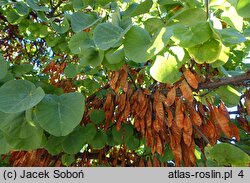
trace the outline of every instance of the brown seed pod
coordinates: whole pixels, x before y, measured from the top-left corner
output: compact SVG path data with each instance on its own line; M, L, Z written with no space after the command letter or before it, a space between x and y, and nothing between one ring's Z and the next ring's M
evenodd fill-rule
M183 80L180 85L180 89L183 95L183 96L187 101L192 102L193 102L193 94L192 90L186 81L187 80Z
M188 83L192 88L197 89L198 87L198 81L194 74L187 68L183 73L184 76Z

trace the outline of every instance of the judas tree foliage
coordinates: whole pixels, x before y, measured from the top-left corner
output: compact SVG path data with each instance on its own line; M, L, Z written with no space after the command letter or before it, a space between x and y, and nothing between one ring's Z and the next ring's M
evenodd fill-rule
M0 166L249 166L250 142L249 136L250 104L250 92L249 88L250 68L248 57L250 48L250 0L204 0L125 0L28 0L22 1L0 0L0 144Z

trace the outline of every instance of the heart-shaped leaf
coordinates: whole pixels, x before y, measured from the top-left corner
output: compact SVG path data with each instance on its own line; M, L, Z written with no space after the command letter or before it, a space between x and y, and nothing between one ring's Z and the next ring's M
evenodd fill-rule
M86 142L87 142L86 133L86 128L80 126L77 128L67 136L65 138L62 143L63 151L69 154L75 154L79 152L83 147Z
M123 34L123 29L110 23L100 23L95 29L93 34L93 38L96 45L96 46L102 50L106 50L112 47L122 38Z
M116 49L112 49L108 51L105 55L106 60L111 64L117 64L123 61L124 59L125 61L125 55L124 51L123 46L120 46L120 47Z
M94 109L90 114L90 119L93 123L98 124L102 123L105 119L105 114L103 110L98 110Z
M84 49L92 47L95 47L93 40L91 39L89 33L85 32L81 32L74 34L70 39L68 46L69 46L71 52L75 54L77 54L81 53Z
M80 59L80 65L85 66L91 66L95 67L100 65L102 63L104 56L104 51L100 50L96 49L98 48L92 47L88 47L90 48L82 49L82 50L80 54L78 55Z
M52 26L52 27L57 33L62 34L66 33L69 29L69 23L67 19L65 17L64 20L58 25L57 23L53 22L51 26Z
M47 139L47 140L44 146L45 149L52 155L56 155L62 152L63 152L62 143L65 138L66 137L56 137L52 135Z
M107 137L106 133L101 130L98 130L96 134L93 139L93 140L90 141L90 145L95 149L101 149L105 146L107 141Z
M201 44L207 41L212 35L212 31L208 22L202 22L198 23L193 26L186 26L182 24L177 24L171 27L172 30L173 28L173 34L174 34L172 38L176 43L177 44L182 47L186 47L186 48L194 46L198 44Z
M25 80L12 80L5 83L5 84L0 87L0 111L7 113L16 113L24 111L36 105L44 98L45 94L41 87L36 88L34 84L29 81Z
M194 60L198 63L201 64L206 62L207 63L212 63L216 61L219 57L221 52L222 46L221 42L217 40L213 39L211 39L206 42L202 44L201 44L188 48L188 51L193 58L194 56Z
M159 55L160 56L157 56L155 61L151 68L150 69L150 75L156 80L160 82L167 83L173 83L179 80L181 75L180 71L179 73L178 62L175 57L169 54L169 55L164 57Z
M51 134L55 136L65 136L72 132L75 127L79 124L82 118L84 112L85 106L84 98L82 94L80 93L69 93L58 96L56 95L46 95L42 101L37 106L35 110L35 119L40 125L43 129L47 131Z
M79 32L86 29L90 27L99 21L99 19L94 16L95 15L85 13L83 12L76 12L72 14L71 21L71 25L74 32Z
M214 146L205 148L205 152L208 159L208 160L212 160L217 162L219 166L229 166L227 165L234 166L248 166L250 162L250 158L248 154L245 153L245 152L233 145L225 143L219 143L221 144L217 144Z
M125 36L124 45L125 55L134 62L141 63L145 62L161 51L167 44L172 34L172 31L170 31L164 27L160 29L157 33L156 32L153 38L152 38L146 30L138 26L133 26L127 33Z

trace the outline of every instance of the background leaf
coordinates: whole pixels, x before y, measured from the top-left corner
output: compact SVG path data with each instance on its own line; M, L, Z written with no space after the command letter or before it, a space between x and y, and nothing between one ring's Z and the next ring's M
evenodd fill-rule
M221 143L219 144L214 145L216 146L210 147L205 149L205 152L209 160L213 160L217 162L219 165L220 166L226 166L230 165L235 166L248 166L250 162L250 157L245 152L238 148L233 145L225 143Z
M41 87L36 88L34 84L29 81L25 80L12 80L5 83L5 84L0 87L0 111L7 113L15 113L24 111L36 105L42 100L45 95L45 94Z

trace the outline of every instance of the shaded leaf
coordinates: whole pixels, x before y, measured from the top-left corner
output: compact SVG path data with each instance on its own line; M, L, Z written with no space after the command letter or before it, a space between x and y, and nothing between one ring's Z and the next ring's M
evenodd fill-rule
M12 80L5 83L5 84L0 87L0 111L7 113L16 113L24 111L36 105L42 100L45 95L45 94L41 87L36 88L34 84L29 81L25 80Z

